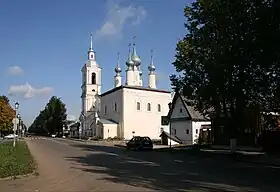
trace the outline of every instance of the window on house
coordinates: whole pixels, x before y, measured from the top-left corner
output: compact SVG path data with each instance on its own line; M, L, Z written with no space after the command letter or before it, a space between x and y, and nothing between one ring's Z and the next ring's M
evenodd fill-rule
M107 106L105 106L104 109L104 114L107 114Z
M137 110L140 110L141 109L140 102L137 102Z
M196 134L198 134L198 129L196 129Z
M150 111L151 111L151 104L149 102L147 105L147 110Z
M189 134L189 129L186 129L186 134Z
M114 106L114 111L117 111L117 103L115 101Z
M176 135L176 129L174 129L174 135Z
M180 107L180 113L184 112L183 111L182 107L181 109Z
M158 104L158 112L161 112L161 106L162 105Z
M91 83L94 84L96 84L96 74L94 73L92 73L91 79Z

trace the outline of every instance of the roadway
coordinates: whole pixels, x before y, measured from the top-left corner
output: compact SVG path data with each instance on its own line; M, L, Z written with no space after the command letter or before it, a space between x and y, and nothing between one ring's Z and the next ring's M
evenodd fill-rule
M251 191L278 192L280 185L278 178L280 171L280 167L260 166L209 157L207 158L201 158L184 154L174 154L153 151L141 152L126 151L125 149L111 146L104 146L76 141L48 138L43 139L28 140L28 145L38 164L39 175L12 181L0 181L0 190L12 192L29 191L35 191L39 192L46 191L122 191L193 191L197 192L202 191L216 192L221 191L225 192L230 191Z

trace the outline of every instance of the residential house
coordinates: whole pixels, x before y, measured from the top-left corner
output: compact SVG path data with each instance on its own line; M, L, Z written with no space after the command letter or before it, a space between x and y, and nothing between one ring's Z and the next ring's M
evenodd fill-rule
M193 101L189 100L183 96L179 93L176 93L171 103L169 112L167 117L169 122L170 135L179 139L182 143L190 145L197 144L199 137L210 137L211 123L210 119L208 119L201 114L198 110L196 110L193 104Z

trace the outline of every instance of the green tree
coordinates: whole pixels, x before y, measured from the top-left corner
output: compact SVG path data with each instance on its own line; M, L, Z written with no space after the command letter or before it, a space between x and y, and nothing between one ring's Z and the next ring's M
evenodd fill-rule
M0 96L0 132L1 134L5 132L6 133L10 132L12 129L12 120L15 116L15 110L11 107L9 103L9 99L5 96Z
M66 109L65 105L61 100L61 99L54 96L53 95L45 107L45 109L41 111L34 121L30 127L29 126L28 132L39 134L53 134L57 133L62 132L63 126L65 124L67 115L66 113Z
M196 107L203 113L212 112L219 118L221 113L227 118L227 127L231 137L236 137L237 131L244 131L246 123L245 115L247 108L261 109L268 108L268 103L272 103L279 102L279 95L277 96L279 86L280 74L279 62L280 38L275 34L279 34L279 2L273 1L262 1L244 0L238 1L216 0L198 0L185 8L185 16L187 20L185 26L188 31L184 39L178 42L176 50L176 59L173 64L176 70L179 74L170 76L170 78L175 89L182 91L185 96L195 100Z

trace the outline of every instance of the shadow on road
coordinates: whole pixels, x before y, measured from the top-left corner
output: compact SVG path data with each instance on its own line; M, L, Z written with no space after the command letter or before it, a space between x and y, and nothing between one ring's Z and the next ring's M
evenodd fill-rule
M249 165L238 163L224 159L209 157L200 158L195 156L189 156L182 154L173 154L161 152L139 152L127 151L121 148L93 145L76 144L72 147L79 148L82 150L87 151L86 156L76 157L67 157L66 159L82 165L82 171L103 175L102 180L109 181L115 183L121 183L134 186L141 186L146 189L152 190L171 191L209 191L213 192L244 191L279 191L279 183L277 177L280 173L279 169Z

